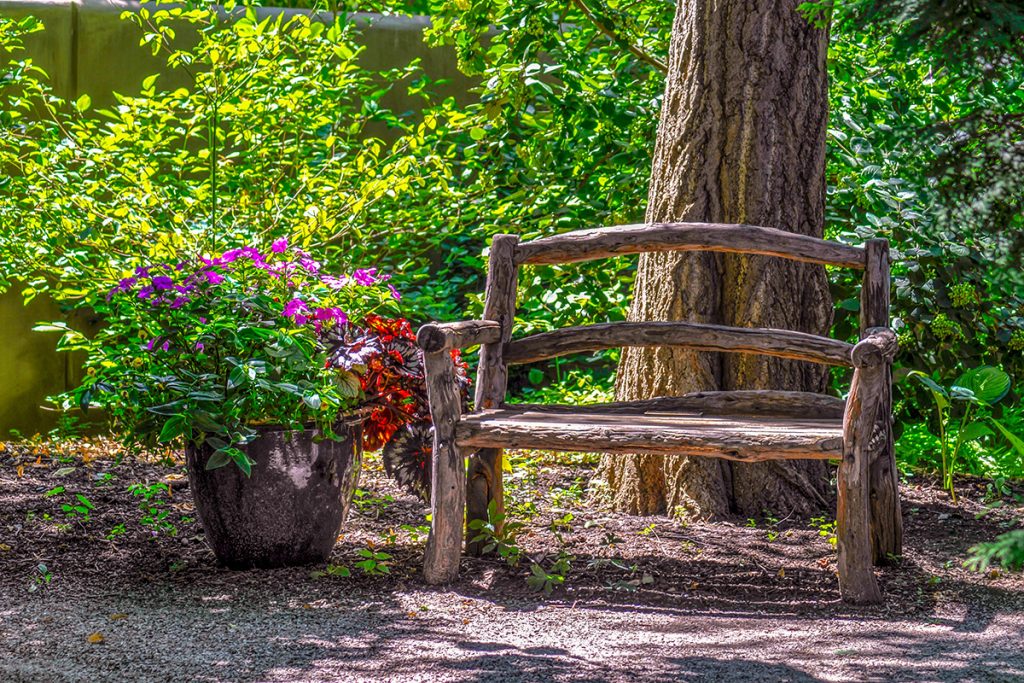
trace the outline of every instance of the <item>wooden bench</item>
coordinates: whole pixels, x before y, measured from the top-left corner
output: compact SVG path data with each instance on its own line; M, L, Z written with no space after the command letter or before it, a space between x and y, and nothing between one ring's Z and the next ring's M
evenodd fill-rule
M431 529L426 549L424 572L428 583L445 583L457 579L465 522L487 518L488 503L503 507L501 451L503 447L628 454L654 453L717 457L747 462L775 459L834 459L839 461L837 525L839 583L844 600L869 604L882 599L872 568L899 554L902 536L891 428L891 364L898 346L889 325L889 253L887 240L871 240L862 248L757 226L680 223L631 225L573 232L522 243L516 235L497 235L492 239L483 320L427 324L418 331L418 343L424 352L430 405L434 426ZM816 335L785 330L740 328L682 322L617 322L562 329L512 340L519 265L568 263L642 252L696 250L757 254L865 270L861 298L861 341L855 345ZM506 405L507 366L570 354L626 346L677 346L706 351L752 353L855 368L847 401L814 393L764 390L713 392L591 406ZM463 415L450 350L481 345L474 411ZM464 457L469 454L468 481ZM467 551L480 551L469 542Z

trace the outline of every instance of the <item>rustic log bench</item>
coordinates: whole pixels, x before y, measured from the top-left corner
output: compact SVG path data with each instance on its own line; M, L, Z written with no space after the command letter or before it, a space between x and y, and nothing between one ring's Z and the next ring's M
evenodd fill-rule
M645 453L716 457L748 462L776 459L839 460L837 522L839 587L844 600L868 604L882 600L872 567L900 555L902 532L891 431L891 365L898 344L889 328L889 253L887 240L870 240L861 248L769 228L744 225L679 223L633 225L578 231L521 243L516 235L495 235L491 245L483 320L427 324L418 331L418 343L424 353L431 413L434 425L431 528L426 550L424 572L429 583L445 583L457 579L465 524L474 519L487 519L489 503L503 507L501 456L505 447L628 454ZM767 255L806 262L864 269L861 303L861 340L856 345L807 333L680 322L620 322L568 328L512 340L519 265L570 263L637 252L697 250ZM621 346L676 346L705 351L751 353L854 368L848 400L813 393L763 390L713 392L589 406L505 404L508 365ZM474 411L463 415L450 351L481 345ZM468 552L481 550L469 541Z

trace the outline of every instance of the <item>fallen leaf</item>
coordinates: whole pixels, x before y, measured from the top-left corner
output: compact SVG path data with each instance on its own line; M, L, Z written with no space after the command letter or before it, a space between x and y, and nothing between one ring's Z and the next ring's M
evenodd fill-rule
M87 641L92 644L102 644L106 641L104 637L100 632L95 632L88 635Z
M416 617L418 612L414 611L409 611L406 616L411 619Z
M74 467L63 467L53 472L51 476L56 477L63 477L68 475L74 472L76 468Z
M109 618L113 621L121 620L125 619L129 616L124 613L114 613L116 614L111 614Z
M0 543L0 551L5 552L9 552L12 548L11 546L3 543Z
M467 625L471 622L470 621L468 618L464 618L463 620L463 624L466 625Z
M689 589L691 590L695 590L699 587L699 583L696 581L694 581L689 584Z
M784 568L780 568L780 569L777 575L778 575L779 578L785 578L785 570Z
M16 473L18 478L22 478L24 474L24 466L23 464L19 464L16 468Z

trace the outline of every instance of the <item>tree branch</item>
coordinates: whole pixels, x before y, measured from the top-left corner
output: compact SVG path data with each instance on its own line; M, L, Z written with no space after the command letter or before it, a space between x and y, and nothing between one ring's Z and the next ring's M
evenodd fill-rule
M615 43L619 45L641 60L663 73L667 73L668 67L664 62L646 52L626 39L620 36L610 27L602 22L582 0L572 0L573 4L587 17L600 32L604 34Z

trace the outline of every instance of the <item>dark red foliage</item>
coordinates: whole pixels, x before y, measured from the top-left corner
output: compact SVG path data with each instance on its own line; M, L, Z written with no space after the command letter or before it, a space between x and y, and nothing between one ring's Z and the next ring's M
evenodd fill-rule
M370 314L360 327L352 326L328 334L329 364L354 372L359 378L371 411L364 424L364 448L372 450L382 449L386 472L402 485L425 499L429 499L430 484L431 424L423 360L410 323L405 318L391 319ZM452 354L458 380L465 396L469 386L465 363L457 350Z

